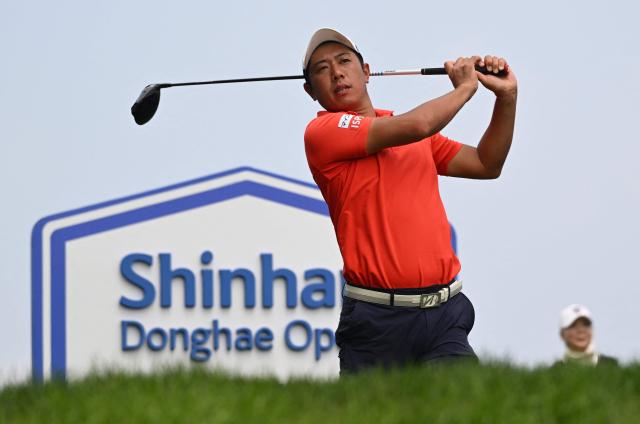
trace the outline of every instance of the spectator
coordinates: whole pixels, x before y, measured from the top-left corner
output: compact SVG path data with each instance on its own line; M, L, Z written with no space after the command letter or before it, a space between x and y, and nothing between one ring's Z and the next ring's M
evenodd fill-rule
M617 359L599 353L596 348L593 338L592 321L592 317L591 313L584 305L573 304L566 307L561 311L560 318L560 335L566 346L566 350L563 359L555 363L554 365L570 363L583 364L592 366L601 365L618 365Z

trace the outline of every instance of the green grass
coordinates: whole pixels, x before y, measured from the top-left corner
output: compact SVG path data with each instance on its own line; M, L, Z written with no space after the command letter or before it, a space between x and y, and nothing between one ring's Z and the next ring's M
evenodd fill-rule
M580 367L525 369L502 364L475 365L471 364L457 364L386 371L378 370L329 382L295 380L283 385L274 379L252 379L232 377L200 370L171 370L147 376L114 373L92 376L74 383L53 382L45 384L29 384L7 387L0 391L0 422L15 423L113 423L134 422L243 423L247 422L302 423L502 423L637 423L640 419L640 363L626 367L593 369Z

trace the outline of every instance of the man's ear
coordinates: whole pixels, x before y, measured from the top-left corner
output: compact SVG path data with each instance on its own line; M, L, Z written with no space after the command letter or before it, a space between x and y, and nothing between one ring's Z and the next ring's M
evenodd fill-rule
M367 84L369 82L370 74L370 68L368 63L364 63L363 66L363 70L365 74L365 80Z
M317 101L317 99L313 92L311 85L305 82L303 85L304 90L305 90L310 97L315 101Z

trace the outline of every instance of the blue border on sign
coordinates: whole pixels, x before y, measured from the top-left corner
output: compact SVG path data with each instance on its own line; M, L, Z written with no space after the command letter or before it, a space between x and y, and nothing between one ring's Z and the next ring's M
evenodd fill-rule
M56 230L51 237L51 343L52 375L64 377L66 373L65 274L65 246L67 241L116 228L196 208L246 195L250 195L326 216L329 215L326 202L252 181L242 181L207 191L78 224ZM307 187L317 189L316 185L249 167L240 167L234 169L181 183L53 215L40 219L35 225L32 231L32 300L32 375L34 380L42 381L44 376L43 357L42 288L42 233L46 224L55 220L168 191L242 172L248 171L268 176Z

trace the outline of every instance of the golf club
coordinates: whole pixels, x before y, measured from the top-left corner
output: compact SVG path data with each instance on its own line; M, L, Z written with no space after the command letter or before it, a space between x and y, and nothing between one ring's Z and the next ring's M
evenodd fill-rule
M174 83L164 83L147 85L136 100L131 108L131 112L137 125L143 125L152 119L158 107L160 99L160 90L164 88L184 86L235 83L282 80L303 79L304 75L292 75L290 76L282 76L232 79L196 82ZM388 76L411 75L446 75L445 69L441 67L439 68L426 68L411 70L395 70L371 73L370 76ZM476 70L484 74L494 74L483 67L476 66ZM506 74L506 71L501 71L496 75L501 76Z

